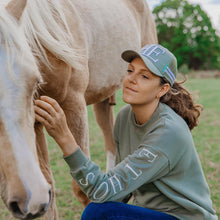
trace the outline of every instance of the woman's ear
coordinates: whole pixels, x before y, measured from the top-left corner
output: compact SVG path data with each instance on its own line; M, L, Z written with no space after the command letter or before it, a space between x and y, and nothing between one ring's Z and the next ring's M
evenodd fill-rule
M162 85L159 92L157 96L158 99L159 97L159 99L167 93L170 89L170 84L168 83L166 83Z

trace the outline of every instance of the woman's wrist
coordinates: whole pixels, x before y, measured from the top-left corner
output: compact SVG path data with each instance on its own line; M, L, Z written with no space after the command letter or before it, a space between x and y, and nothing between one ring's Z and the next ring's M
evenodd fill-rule
M77 145L72 145L70 142L67 146L66 144L62 149L61 147L63 154L64 158L65 157L72 154L73 153L78 149L79 149L79 146Z
M57 140L56 141L57 143L60 147L62 151L64 156L67 156L71 154L76 151L79 147L76 142L72 134L70 133L66 134L66 135L61 137Z

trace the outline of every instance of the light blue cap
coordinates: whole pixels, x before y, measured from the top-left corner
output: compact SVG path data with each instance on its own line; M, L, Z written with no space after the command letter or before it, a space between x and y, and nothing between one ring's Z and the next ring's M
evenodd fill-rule
M149 44L145 46L138 52L131 50L127 50L122 53L121 57L126 61L130 63L134 58L140 57L151 72L161 77L162 77L166 78L169 82L171 86L173 85L176 78L177 72L177 62L176 58L169 50L158 44Z

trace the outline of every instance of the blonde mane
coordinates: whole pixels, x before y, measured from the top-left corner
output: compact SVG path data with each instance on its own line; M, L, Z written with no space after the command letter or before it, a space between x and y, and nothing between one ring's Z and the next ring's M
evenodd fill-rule
M6 11L4 7L0 8L0 44L2 48L0 49L5 52L7 59L6 65L5 68L9 71L7 71L9 75L13 80L14 76L14 67L13 69L14 62L16 59L16 63L22 64L23 67L31 68L31 66L35 61L33 55L27 42L24 34L22 29L21 28L11 15Z
M29 1L24 14L23 26L25 34L33 51L35 56L39 58L41 62L42 62L50 68L51 66L46 54L45 48L57 57L57 58L62 60L71 66L75 68L80 68L79 62L82 57L79 56L80 52L77 48L77 43L74 42L74 38L72 35L65 16L65 11L74 9L74 7L70 0L42 0L35 0L33 1ZM73 20L74 18L74 12L73 14Z

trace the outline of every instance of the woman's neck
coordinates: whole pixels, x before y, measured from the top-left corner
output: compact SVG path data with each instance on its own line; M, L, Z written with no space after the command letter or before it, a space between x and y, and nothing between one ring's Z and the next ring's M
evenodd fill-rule
M157 108L159 104L159 102L155 102L153 103L142 105L131 105L132 109L134 113L135 119L137 124L141 125L146 123L151 117Z

